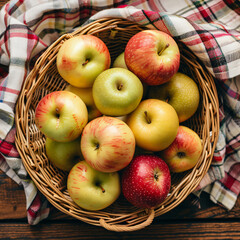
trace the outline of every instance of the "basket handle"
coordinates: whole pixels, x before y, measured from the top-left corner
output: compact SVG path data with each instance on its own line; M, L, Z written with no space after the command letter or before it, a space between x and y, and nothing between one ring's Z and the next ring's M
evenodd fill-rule
M154 218L155 214L154 209L149 209L149 214L146 220L143 222L137 225L132 226L120 225L121 224L114 225L108 224L102 217L99 221L101 226L108 230L112 231L121 232L134 231L139 230L151 224Z

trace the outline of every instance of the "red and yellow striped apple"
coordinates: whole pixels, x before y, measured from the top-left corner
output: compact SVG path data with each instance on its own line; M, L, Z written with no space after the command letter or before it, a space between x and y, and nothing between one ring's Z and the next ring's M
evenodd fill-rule
M126 123L114 117L103 116L93 120L87 124L82 133L81 142L81 150L84 158L88 164L98 171L107 172L113 172L121 170L129 164L133 157L135 149L135 139L133 134L131 130Z
M134 111L128 116L127 123L133 132L136 140L136 143L139 147L149 151L160 151L168 147L173 141L176 137L179 125L179 122L177 114L173 107L169 104L163 101L156 99L146 99L140 103L135 111Z
M202 145L201 140L197 133L191 129L185 126L179 126L178 132L176 137L175 139L170 146L159 153L160 155L168 165L171 172L181 172L186 171L193 168L196 164L200 157L202 152Z
M120 181L118 172L108 173L104 173L96 170L89 166L86 161L81 161L73 167L68 175L67 184L67 188L70 196L74 202L82 208L89 210L99 210L103 209L107 207L117 200L120 194L121 189L120 185Z
M166 82L178 71L180 63L180 54L178 46L174 39L168 34L158 30L145 30L138 33L131 37L126 46L125 51L125 61L128 69L138 76L141 80L149 85L158 85L162 84Z
M75 36L65 41L60 48L57 57L57 63L56 61L58 71L61 76L65 80L70 84L74 86L83 88L92 87L94 81L99 74L110 67L111 62L109 50L103 41L99 38L95 36L91 35L78 35L80 36Z
M88 114L86 106L82 100L78 96L73 93L66 91L55 91L48 94L41 99L38 104L35 110L35 122L40 131L47 137L55 141L64 142L72 141L79 137L88 120Z

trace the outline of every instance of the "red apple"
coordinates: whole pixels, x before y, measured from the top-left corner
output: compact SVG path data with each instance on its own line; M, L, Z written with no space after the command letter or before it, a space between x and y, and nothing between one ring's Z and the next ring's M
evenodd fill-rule
M80 35L69 39L64 42L58 52L57 57L57 68L60 75L70 84L76 87L80 87L85 88L92 87L94 81L99 74L110 67L111 60L109 51L107 47L103 41L99 38L95 36L91 35Z
M195 132L191 129L187 127L183 126L179 126L178 132L176 137L175 139L169 147L160 152L160 155L168 165L171 172L181 172L186 171L193 168L196 164L200 157L202 152L202 145L201 140L197 133Z
M180 54L178 46L174 39L168 34L158 30L144 30L134 35L128 42L125 49L125 61L127 66L129 70L136 74L141 80L149 85L159 85L169 81L172 76L178 71L180 63Z
M91 166L95 169L102 172L113 172L118 171L127 166L132 159L134 154L135 148L135 139L133 134L131 130L126 123L116 118L112 117L103 116L93 120L87 124L83 131L81 141L81 150L85 160Z
M35 113L35 121L37 126L42 133L47 137L55 141L60 142L65 142L72 141L79 137L88 120L88 114L86 106L82 100L78 96L73 93L66 91L55 91L44 96L39 102L36 108Z
M170 190L171 182L171 178L169 169L166 163L160 158L156 156L152 155L141 155L134 158L131 162L123 171L121 182L122 184L122 191L126 199L135 206L141 208L152 208L156 207L164 201L168 194Z

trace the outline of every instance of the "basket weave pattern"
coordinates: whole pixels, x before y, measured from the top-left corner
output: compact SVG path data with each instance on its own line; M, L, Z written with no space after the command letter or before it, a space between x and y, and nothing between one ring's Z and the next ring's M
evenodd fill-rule
M218 137L219 128L218 101L216 88L212 76L202 65L195 55L178 42L181 54L181 63L180 70L190 76L197 82L201 96L199 108L193 117L184 123L198 133L203 143L203 151L197 164L192 170L179 174L172 174L172 184L170 193L163 203L154 209L149 210L145 209L139 209L131 205L121 196L116 202L106 209L99 211L86 211L77 206L71 199L67 191L66 186L67 173L60 170L53 166L48 159L45 152L45 137L38 129L35 124L35 109L40 99L50 92L64 89L67 83L59 76L56 66L56 57L59 49L64 41L74 36L82 34L92 34L102 39L108 47L111 55L112 62L124 49L128 40L136 33L147 28L123 19L111 19L107 18L96 21L78 29L70 34L66 34L61 37L55 42L39 57L32 70L25 81L16 105L16 145L25 167L27 171L39 190L46 196L50 203L61 211L89 224L105 227L106 229L114 231L132 231L140 229L150 224L154 218L168 212L182 202L198 185L201 180L208 170L211 163L214 150Z

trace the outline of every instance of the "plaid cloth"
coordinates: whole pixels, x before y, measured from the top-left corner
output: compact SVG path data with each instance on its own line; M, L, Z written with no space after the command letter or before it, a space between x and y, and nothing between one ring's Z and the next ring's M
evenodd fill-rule
M14 144L15 129L14 124L14 107L23 82L28 74L32 62L37 58L38 54L48 46L62 34L69 31L76 27L104 17L119 17L128 19L153 29L159 29L168 33L191 49L201 60L216 79L220 102L220 117L221 125L219 138L210 169L201 182L195 194L200 194L203 190L209 192L211 200L229 209L233 208L240 190L240 123L240 104L239 100L240 84L240 10L239 1L229 0L209 0L203 1L191 0L134 0L130 1L112 0L11 0L0 10L0 168L10 177L23 186L26 193L28 224L36 224L41 220L47 217L49 213L50 205L45 198L38 191L26 172Z

